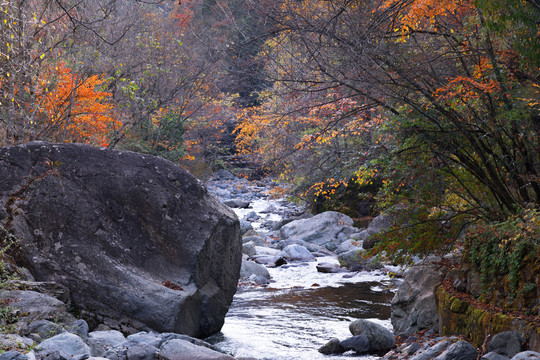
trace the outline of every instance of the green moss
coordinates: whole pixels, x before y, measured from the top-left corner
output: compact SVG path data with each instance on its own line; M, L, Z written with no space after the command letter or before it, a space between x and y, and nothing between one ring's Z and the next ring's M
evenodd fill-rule
M450 293L440 286L437 291L441 335L463 335L469 338L475 347L480 347L485 339L486 334L496 334L510 330L519 330L523 332L538 331L534 324L528 324L523 320L515 318L499 313L493 313L474 306L454 296Z
M461 299L455 298L454 298L450 306L450 310L455 313L461 314L465 313L469 305L468 303L460 300Z
M479 300L487 304L496 304L504 309L521 311L535 315L537 310L537 299L540 293L533 288L540 270L540 244L538 240L540 236L540 219L539 212L535 210L511 217L504 221L490 224L482 224L470 231L464 241L463 260L463 268L467 268L469 273L478 274L481 280L481 287L482 295Z

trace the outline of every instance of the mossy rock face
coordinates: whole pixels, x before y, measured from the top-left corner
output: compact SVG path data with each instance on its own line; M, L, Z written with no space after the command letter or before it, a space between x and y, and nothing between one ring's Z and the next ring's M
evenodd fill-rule
M486 226L481 231L465 239L461 266L464 276L466 292L486 304L494 304L506 310L523 312L529 315L540 316L540 304L538 300L540 296L540 250L538 222L528 221L512 218L505 222Z
M450 310L454 313L460 314L464 314L467 310L469 306L469 304L456 298L455 297L450 306Z
M499 313L493 313L476 307L448 292L443 286L439 286L436 291L437 297L439 316L439 333L442 335L463 335L469 338L475 347L480 347L484 341L487 334L495 335L505 331L516 330L529 339L529 347L535 351L540 351L540 329L535 323L529 323L524 320Z

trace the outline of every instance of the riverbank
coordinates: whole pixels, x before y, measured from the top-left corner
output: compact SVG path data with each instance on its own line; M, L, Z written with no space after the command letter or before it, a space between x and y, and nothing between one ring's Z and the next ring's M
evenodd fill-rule
M482 350L481 345L473 342L477 347L472 345L465 336L438 336L438 317L440 313L437 296L435 292L436 287L451 269L444 270L443 265L456 260L456 255L450 255L447 259L434 258L435 266L430 266L430 259L424 264L427 275L416 276L416 270L412 271L410 278L406 279L407 284L403 284L403 289L411 288L414 290L402 292L401 297L392 293L392 310L396 315L397 324L397 313L405 313L405 325L397 327L392 318L393 328L388 322L384 323L388 328L398 332L408 332L411 336L397 336L398 345L395 349L384 356L385 359L429 359L441 355L440 359L451 358L457 352L464 358L472 358L492 359L496 354L501 356L499 360L512 358L521 359L523 355L533 359L539 353L527 352L521 355L521 350L525 350L529 346L527 341L523 340L519 347L514 347L517 352L507 352L496 345L491 345L487 340L485 345L486 351ZM257 229L257 232L253 232L244 237L245 241L244 247L252 250L249 243L254 239L264 239L259 244L259 251L265 252L264 259L275 267L275 260L268 261L268 252L260 247L277 249L284 248L280 243L285 240L288 245L293 244L303 246L315 256L319 256L323 253L335 251L334 256L344 252L342 244L357 246L346 251L362 251L362 236L369 228L350 231L349 236L356 239L352 242L344 236L337 240L337 244L331 241L323 242L322 247L308 235L296 232L297 238L293 241L287 238L283 239L280 237L288 232L279 231L283 225L282 217L267 219L260 212L266 207L277 209L266 196L254 196L249 190L249 185L242 180L235 179L232 177L225 181L234 183L238 181L244 185L231 187L234 188L243 188L240 199L236 198L238 193L228 194L220 193L224 201L232 201L232 204L243 204L250 203L257 211L245 206L235 210L240 217ZM309 230L317 226L314 222L310 226L302 227L302 222L306 222L311 216L297 211L294 217L302 219L295 227L302 228L305 233L310 234ZM293 269L287 278L299 280L306 276L299 273L296 277ZM258 253L250 252L248 257L245 250L245 259L257 260ZM217 180L217 184L211 181L211 186L218 189L223 187L221 180ZM334 271L345 270L336 263L334 267L328 266ZM381 220L377 218L377 231L385 229L381 224ZM284 254L276 251L270 257L279 257ZM351 335L344 331L338 337L345 338ZM383 274L391 269L382 267L379 269ZM309 299L301 305L309 309ZM373 276L376 272L365 271L368 276ZM339 283L339 280L332 279L333 284ZM294 286L294 280L288 283L291 287ZM274 271L282 271L280 267L276 267ZM415 306L406 307L415 301ZM287 219L293 223L298 220ZM408 305L401 307L400 302ZM287 203L281 200L281 206ZM323 287L330 285L324 282ZM314 265L320 269L325 267ZM420 313L423 320L418 319ZM505 338L504 343L510 341ZM322 285L316 282L317 287ZM421 300L416 302L415 297ZM245 313L241 316L250 316ZM361 278L355 280L362 282ZM399 269L393 269L400 273ZM498 335L497 331L492 335Z
M402 273L401 269L350 255L362 250L362 240L384 228L384 217L380 218L365 229L354 228L351 219L342 214L331 212L314 216L306 212L302 206L272 195L281 193L277 185L269 179L257 182L249 182L222 171L206 184L209 191L234 208L241 221L243 260L242 277L222 330L204 341L181 334L140 331L127 336L101 323L91 329L86 321L74 318L67 310L69 304L57 298L69 299L69 294L52 287L48 290L52 296L42 293L15 293L3 303L9 311L8 335L0 337L2 347L8 351L0 356L0 360L68 359L105 358L112 360L173 360L197 358L204 359L333 359L376 359L383 355L383 359L446 360L453 359L458 349L462 360L480 358L484 351L464 342L462 337L439 337L434 330L416 332L407 337L397 336L397 347L387 354L368 354L362 350L350 350L330 356L317 351L332 338L342 341L358 335L349 331L349 324L358 319L366 319L401 334L390 321L391 302L396 314L397 298L403 297L403 303L411 303L411 294L402 289L413 288L416 297L425 300L426 291L434 294L435 280L421 280L414 269L409 270L403 284L397 290L401 280L390 275ZM437 310L435 302L431 297L428 302L418 302L414 308L402 309L411 325L420 324L414 312L425 314L428 307ZM504 358L484 355L485 360L525 359L511 353L501 354L500 348L495 348ZM432 275L442 270L436 263L434 267L423 271ZM21 314L32 317L18 326L16 320ZM526 353L519 355L532 359L538 354ZM518 346L513 349L524 350L520 337ZM17 300L26 298L17 310ZM429 327L437 327L430 319ZM512 340L504 340L505 347Z

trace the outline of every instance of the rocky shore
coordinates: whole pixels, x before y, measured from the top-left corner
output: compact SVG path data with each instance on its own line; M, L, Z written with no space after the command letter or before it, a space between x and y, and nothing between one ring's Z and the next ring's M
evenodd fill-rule
M319 273L342 273L346 277L359 272L377 271L397 274L392 310L393 332L373 322L360 319L350 323L351 337L331 340L318 350L330 359L337 354L349 356L372 354L386 359L443 360L503 360L540 359L540 354L527 349L527 341L519 331L505 331L486 338L484 346L477 348L460 336L438 336L439 322L435 289L446 273L441 258L429 258L407 270L380 263L377 259L361 257L372 236L388 227L393 219L384 215L378 216L365 228L355 228L352 218L334 211L312 215L301 206L284 199L268 202L280 189L271 179L251 182L221 170L205 186L162 159L133 154L103 153L86 147L40 144L5 150L0 155L0 173L12 175L0 182L0 198L6 205L0 212L2 224L26 244L21 253L26 268L14 265L2 273L18 272L20 279L11 282L11 289L0 292L2 327L5 334L0 335L0 360L79 360L90 359L131 360L234 359L233 354L228 354L200 339L219 330L236 287L264 287L272 282L268 268L315 262L321 256L336 258L340 262L316 264ZM113 162L112 179L110 167L90 166L86 161L93 158L98 163ZM74 158L79 159L81 167L63 166ZM62 214L63 220L50 220L54 212ZM86 211L76 212L77 204L87 204ZM176 239L187 239L187 246ZM125 180L132 175L139 180ZM263 353L258 359L269 359Z
M321 264L316 268L321 272L367 271L380 269L405 276L392 301L392 322L394 333L372 323L361 320L351 323L350 328L352 336L346 339L332 339L318 350L324 354L380 354L382 359L447 360L453 359L474 360L503 360L540 359L540 353L528 350L525 338L516 331L507 331L488 337L483 348L476 348L462 336L438 336L439 321L435 289L447 275L442 263L456 260L457 254L450 254L446 258L430 257L403 273L401 269L381 264L375 259L365 259L360 256L369 241L370 236L384 230L392 221L390 217L383 215L376 218L364 229L355 228L351 219L343 214L328 212L313 216L303 211L301 207L284 202L283 207L253 211L253 204L269 196L264 190L273 185L269 180L261 182L257 185L236 177L223 170L207 184L210 190L225 203L242 210L245 215L241 219L243 238L243 258L241 276L243 282L264 285L271 281L266 266L277 266L296 261L312 261L320 255L334 255L338 257L340 266ZM266 214L280 214L281 219L277 221ZM369 328L360 330L361 325Z

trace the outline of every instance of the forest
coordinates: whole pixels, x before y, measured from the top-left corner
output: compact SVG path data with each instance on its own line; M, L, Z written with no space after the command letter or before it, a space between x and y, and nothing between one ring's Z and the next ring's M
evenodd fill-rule
M372 250L398 263L406 263L416 256L462 249L467 260L482 273L484 286L497 282L502 274L509 274L508 300L535 293L536 284L522 281L519 275L525 265L537 270L540 247L540 8L539 0L239 0L0 0L0 146L8 146L34 141L75 142L158 155L178 163L202 179L223 165L226 156L241 156L258 165L259 170L289 184L290 194L320 210L332 208L349 214L358 221L382 211L394 214L396 222ZM359 200L371 204L368 211L359 211L355 205Z

